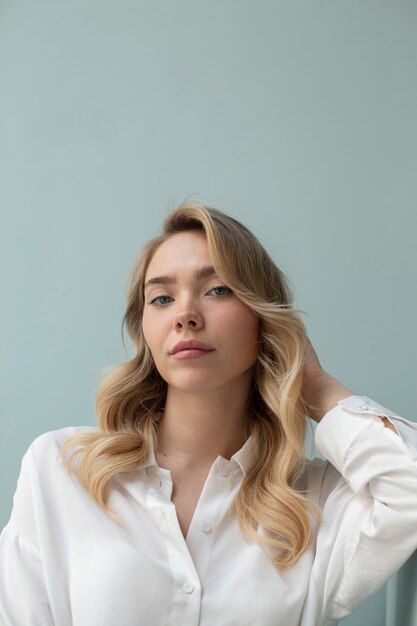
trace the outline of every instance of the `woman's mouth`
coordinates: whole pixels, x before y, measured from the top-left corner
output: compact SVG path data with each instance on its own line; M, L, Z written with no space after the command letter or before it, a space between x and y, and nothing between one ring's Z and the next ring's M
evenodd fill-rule
M207 355L215 350L206 344L195 340L189 340L187 341L181 341L175 345L173 349L169 353L172 357L179 360L184 359L191 359L196 358Z

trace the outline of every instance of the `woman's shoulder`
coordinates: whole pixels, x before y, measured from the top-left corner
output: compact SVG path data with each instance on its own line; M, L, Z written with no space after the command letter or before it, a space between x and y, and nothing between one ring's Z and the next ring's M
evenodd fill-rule
M79 492L79 485L67 472L61 454L62 446L70 437L79 432L91 432L96 430L92 427L84 426L73 426L45 432L36 437L30 444L23 457L15 494L12 513L8 527L24 537L34 546L38 546L37 530L38 526L36 509L43 510L42 517L50 519L52 510L57 510L62 506L62 502Z
M26 457L30 457L33 459L45 461L47 457L55 456L61 449L64 444L74 435L78 433L82 433L97 432L97 427L91 426L70 426L54 430L44 432L36 437L30 444L25 455Z

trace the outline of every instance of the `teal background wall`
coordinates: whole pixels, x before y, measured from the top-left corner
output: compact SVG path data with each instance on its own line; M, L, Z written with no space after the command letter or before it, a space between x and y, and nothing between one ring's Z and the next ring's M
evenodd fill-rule
M417 3L409 1L229 0L206 2L195 0L121 0L23 1L2 0L0 7L0 205L1 355L0 528L8 519L22 455L33 438L45 431L68 425L95 423L94 398L102 366L125 359L119 336L124 306L123 284L140 245L155 233L166 211L189 195L235 215L257 234L295 285L297 305L307 311L305 322L324 367L358 393L368 395L408 418L417 418L416 386L417 360L417 253L415 244L417 220ZM410 600L410 591L403 592L405 580L415 579L416 566L411 561L398 577L372 599L345 625L400 626L384 609L389 595Z

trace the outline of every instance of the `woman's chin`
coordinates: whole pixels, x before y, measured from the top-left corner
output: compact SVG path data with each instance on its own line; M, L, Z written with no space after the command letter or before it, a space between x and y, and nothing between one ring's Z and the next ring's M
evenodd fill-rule
M181 393L204 394L215 391L223 386L218 381L208 380L207 377L202 378L197 376L188 377L181 380L167 381L168 387L168 392L175 393Z

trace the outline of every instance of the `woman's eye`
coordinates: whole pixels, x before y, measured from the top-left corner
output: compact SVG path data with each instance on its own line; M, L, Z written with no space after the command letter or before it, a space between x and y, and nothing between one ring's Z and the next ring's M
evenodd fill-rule
M172 301L172 297L165 295L161 295L154 298L150 301L150 304L159 305L165 305Z
M229 294L233 292L232 291L229 287L223 285L219 285L219 286L214 287L207 293L215 292L216 297L217 296L224 296Z

